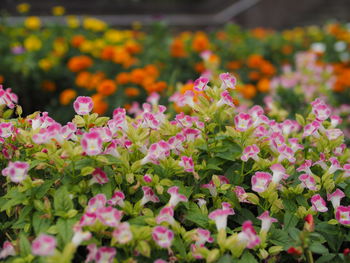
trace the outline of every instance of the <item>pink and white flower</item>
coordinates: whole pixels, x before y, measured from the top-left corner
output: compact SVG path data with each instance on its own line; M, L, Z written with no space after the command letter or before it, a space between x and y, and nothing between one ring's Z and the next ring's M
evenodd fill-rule
M306 161L295 170L299 172L304 172L310 175L312 174L312 172L310 168L312 165L312 161L310 160L304 160Z
M86 115L90 113L93 107L93 102L91 98L90 97L80 96L74 101L73 105L75 112L79 115Z
M154 192L151 187L145 186L142 187L142 188L144 195L141 201L141 206L144 206L146 203L151 202L155 203L159 202L159 199Z
M102 139L99 133L97 132L88 132L90 133L85 133L82 138L81 143L82 147L84 151L87 155L92 156L100 154L102 151Z
M214 220L218 231L222 229L225 230L227 225L227 219L229 215L234 215L235 213L233 209L231 208L230 204L227 203L223 204L223 209L217 209L213 211L208 215L209 219Z
M318 130L321 126L321 124L317 121L313 121L312 123L308 124L304 127L303 138L312 135L317 138L321 137L320 136L318 132Z
M245 162L246 162L251 158L256 161L260 160L259 159L258 154L260 151L259 147L255 144L248 146L244 149L243 154L241 157L241 160Z
M193 157L181 156L181 161L179 161L179 165L184 168L185 171L188 172L194 172L194 164L192 158Z
M236 78L229 73L221 73L219 76L219 77L222 82L221 89L235 89L236 82Z
M262 192L264 192L268 187L272 180L272 177L270 173L264 172L256 172L254 176L252 176L251 181L252 186L252 190L259 193Z
M350 225L350 206L344 207L346 206L338 206L336 209L336 211L335 216L339 223L345 225Z
M252 126L253 122L253 121L250 115L242 112L235 116L234 120L236 129L242 132L246 131L248 129Z
M209 79L205 77L201 77L196 80L195 79L194 85L194 89L197 91L203 91L207 89L208 88L207 84L209 83Z
M217 191L216 186L213 181L212 179L208 184L204 184L200 187L205 188L207 188L212 196L216 196L217 195ZM224 176L218 176L220 183L220 185L225 184L229 184L229 180Z
M170 153L170 148L171 150L169 143L168 143L163 140L160 141L151 145L146 156L141 160L141 164L145 164L149 162L151 162L155 164L159 164L159 160L164 160Z
M344 192L337 188L332 194L327 194L327 200L331 202L335 210L336 209L340 206L341 199L346 196L345 195Z
M172 206L167 206L163 207L159 213L159 214L156 218L156 220L157 224L161 224L162 222L166 222L172 225L173 224L175 223L174 214L174 210Z
M243 244L246 247L250 249L255 247L255 246L259 245L261 241L259 237L254 229L251 221L245 221L242 226L242 232L239 233L237 237L238 237L239 243Z
M107 201L108 204L113 206L117 205L121 207L124 207L124 202L125 196L123 192L121 191L115 191L111 199Z
M107 183L109 180L105 172L100 168L96 168L93 172L92 175L92 179L90 181L91 184L96 183L100 184L101 185Z
M107 202L106 196L103 194L97 194L97 195L90 199L87 206L86 210L88 213L92 213L96 212L97 209L105 207L105 206Z
M350 163L346 164L343 166L343 168L344 172L343 177L346 177L344 178L350 177Z
M331 110L329 106L325 104L318 104L314 106L312 110L315 115L317 120L322 122L323 121L329 118L331 114Z
M256 217L262 221L261 231L267 233L269 230L273 222L278 222L278 220L274 218L270 217L269 212L270 211L265 211L258 217Z
M112 263L114 258L116 254L116 249L111 247L100 247L97 251L95 257L95 262L98 263Z
M303 174L299 176L298 179L302 182L302 186L307 188L313 191L316 191L317 189L315 180L313 176L309 174Z
M130 227L130 224L127 222L123 222L122 224L121 222L113 232L113 236L116 241L121 244L125 244L131 241L133 237Z
M77 247L84 241L85 241L89 240L92 236L92 234L90 232L86 231L84 232L78 229L76 230L74 230L74 234L72 239L72 243Z
M155 228L154 226L152 233L152 237L156 244L161 247L164 248L170 248L172 244L173 238L174 240L174 235L173 231L172 231L167 228L163 226L156 226Z
M7 241L6 240L3 244L2 250L0 252L0 259L3 259L9 257L7 256L12 256L16 255L16 253L14 247L11 242Z
M278 162L282 162L285 158L286 159L291 163L294 163L296 160L295 156L295 152L289 147L286 145L283 146L278 149L279 154L278 161Z
M113 227L117 227L119 224L123 214L124 213L112 207L101 207L103 208L99 208L96 212L97 218L100 222L107 226Z
M343 169L340 164L336 157L332 157L330 158L329 159L330 163L331 161L331 165L328 170L328 174L333 174L337 171L339 170L343 170Z
M34 255L43 256L49 256L53 255L56 247L56 239L52 236L44 234L40 234L32 243L32 252Z
M9 176L9 177L12 182L19 183L23 181L28 175L27 172L28 174L29 167L30 167L28 163L19 161L13 162L10 161L7 167L2 170L2 175L5 176Z
M226 90L221 93L221 98L217 103L216 105L219 107L221 107L221 106L226 104L227 105L231 107L235 107L234 104L233 99L228 91L227 92Z
M329 140L335 140L340 137L345 135L344 134L342 131L343 130L337 129L327 129L326 131L326 135Z
M172 196L171 197L168 203L168 206L175 208L178 203L181 202L187 202L188 200L188 199L185 195L179 194L179 187L175 186L171 187L170 187L167 192L168 193Z
M273 173L272 178L272 182L276 183L277 185L282 179L286 179L290 176L284 172L286 172L286 169L280 164L278 163L271 165L270 169Z
M2 122L4 123L0 123L0 137L4 138L8 138L8 137L12 136L15 130L15 129L12 123L10 122Z
M250 203L249 199L248 201L248 196L246 192L243 187L239 186L235 186L234 191L239 201L239 202Z
M317 194L311 197L311 199L312 207L314 211L323 212L327 212L328 210L325 200L318 194Z

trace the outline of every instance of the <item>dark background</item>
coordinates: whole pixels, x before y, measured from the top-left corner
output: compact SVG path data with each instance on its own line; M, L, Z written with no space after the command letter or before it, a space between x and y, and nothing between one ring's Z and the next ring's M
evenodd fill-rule
M15 9L17 4L25 2L31 5L30 15L51 16L51 7L59 5L66 7L66 14L97 16L109 23L118 26L127 26L132 19L136 19L145 25L149 24L154 20L164 19L168 24L177 26L214 27L220 26L226 22L231 21L248 28L261 27L266 27L278 29L315 24L323 24L331 20L346 21L350 21L350 0L233 0L93 0L30 0L26 1L10 0L0 0L0 8L3 13L13 17L19 16ZM225 18L218 21L213 17L221 12L226 10L229 6L238 3L249 6L237 12L237 9L231 12L238 14L226 14Z

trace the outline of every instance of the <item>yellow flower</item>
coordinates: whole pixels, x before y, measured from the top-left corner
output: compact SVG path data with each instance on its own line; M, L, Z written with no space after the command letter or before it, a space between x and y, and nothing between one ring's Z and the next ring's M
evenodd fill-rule
M24 22L24 26L29 29L34 30L39 29L41 26L41 21L38 17L34 16L31 16L27 18Z
M75 16L67 16L67 20L66 20L68 27L73 28L78 28L80 26L80 22L78 18Z
M25 39L24 44L24 48L25 46L26 50L33 51L39 50L42 46L42 42L41 41L38 37L34 36L29 36L29 37Z
M94 49L94 45L92 41L89 41L87 40L85 41L81 44L79 49L80 49L81 52L85 52L85 53L89 52Z
M83 21L83 27L86 29L98 32L99 31L103 31L107 26L107 25L104 21L94 18L85 18Z
M62 6L54 6L52 9L52 14L55 16L62 16L65 12L65 8Z
M51 69L52 67L53 66L51 61L47 58L42 58L44 59L39 60L38 64L41 69L45 71L47 71Z
M19 13L27 13L30 9L30 5L27 3L20 3L22 4L18 4L16 7L16 8Z
M107 31L106 31L104 35L104 38L108 41L112 43L116 43L122 41L124 37L122 32L118 30L112 29Z

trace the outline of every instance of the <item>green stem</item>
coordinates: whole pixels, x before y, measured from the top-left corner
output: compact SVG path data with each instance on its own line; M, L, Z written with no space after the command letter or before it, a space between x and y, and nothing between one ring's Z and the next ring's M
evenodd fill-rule
M306 259L308 263L314 263L314 261L312 253L308 248L306 251Z

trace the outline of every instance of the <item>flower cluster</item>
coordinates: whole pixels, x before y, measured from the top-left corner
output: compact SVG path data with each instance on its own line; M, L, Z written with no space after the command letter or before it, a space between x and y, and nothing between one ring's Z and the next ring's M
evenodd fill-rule
M11 119L5 116L1 120L2 175L0 182L3 187L0 197L0 218L3 231L8 239L0 252L0 257L10 261L36 257L49 262L104 262L144 260L148 262L242 261L292 261L294 256L298 260L311 262L323 256L345 262L347 255L339 252L347 246L350 222L350 208L347 196L350 173L350 151L344 143L344 135L340 125L341 119L324 100L317 98L310 103L308 116L297 115L295 119L273 119L267 109L257 105L247 108L237 107L233 102L237 94L235 78L228 73L220 74L219 85L213 85L203 76L194 83L196 93L188 91L172 98L175 103L190 108L188 115L182 112L171 118L165 106L159 105L159 96L153 93L141 107L133 107L134 117L129 117L123 108L116 108L111 119L91 112L94 106L91 97L77 97L73 104L76 114L73 120L63 125L51 118L47 112Z

